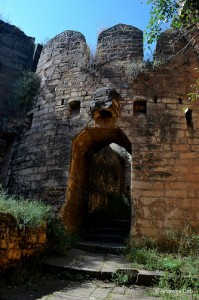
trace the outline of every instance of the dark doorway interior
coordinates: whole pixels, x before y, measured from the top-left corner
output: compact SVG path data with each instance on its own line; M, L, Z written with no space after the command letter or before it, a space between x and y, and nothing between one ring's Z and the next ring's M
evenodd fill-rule
M131 200L131 179L125 183L125 159L114 149L109 146L112 142L126 149L129 154L131 153L131 144L126 135L119 128L87 128L73 141L72 156L68 184L66 201L62 211L62 218L65 223L67 230L70 232L88 233L88 229L96 227L99 222L106 221L106 226L113 227L113 220L122 220L128 219L128 234L131 222L130 218L132 205ZM121 224L116 224L115 227L121 227ZM128 201L128 209L125 208ZM116 209L117 205L121 207ZM124 219L125 211L127 212ZM129 177L131 173L129 170Z
M131 184L131 157L125 149L116 144L110 144L110 145L102 149L93 155L90 159L89 186L88 201L88 215L86 219L86 236L90 239L99 239L105 241L116 241L120 242L128 236L130 228L131 206L129 190L128 188Z

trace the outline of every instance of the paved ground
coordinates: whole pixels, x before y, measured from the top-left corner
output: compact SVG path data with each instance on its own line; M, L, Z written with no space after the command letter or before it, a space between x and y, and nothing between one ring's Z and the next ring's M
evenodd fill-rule
M146 288L135 286L126 287L125 285L120 287L113 283L104 282L95 280L82 282L77 282L61 279L49 277L44 277L46 278L41 278L39 282L32 284L28 286L20 287L5 287L3 291L2 296L0 299L5 300L59 300L67 299L74 300L133 300L138 299L147 300L158 299L148 296Z
M70 249L65 257L54 257L47 259L45 263L47 267L32 270L29 268L27 273L22 268L17 272L9 274L8 278L0 278L0 300L61 300L65 299L76 300L149 300L165 299L163 291L159 294L163 297L155 297L149 296L145 284L149 283L157 274L153 272L136 270L132 269L131 265L126 262L125 257L118 255L93 253L82 250L74 249ZM133 271L135 282L127 286L119 286L118 283L119 276L124 274L119 272L114 280L111 276L119 270ZM16 286L22 278L26 279L20 287ZM187 299L194 299L189 294ZM5 282L12 282L12 285L9 285ZM157 291L156 296L159 295ZM94 279L89 278L94 277ZM95 278L100 278L100 280Z
M126 261L124 256L122 255L107 254L88 252L84 250L76 249L72 249L67 252L67 256L59 257L52 257L46 260L44 264L50 265L56 267L64 268L68 270L78 270L90 272L98 274L98 273L102 273L109 272L112 274L116 272L116 270L123 268L131 268L131 264Z
M127 273L131 283L141 285L145 285L147 286L152 284L156 278L160 277L162 272L156 271L136 270L138 269L133 268L131 263L128 263L123 255L107 254L88 252L84 250L76 249L72 249L67 252L67 256L61 257L52 257L46 260L45 263L48 267L50 267L58 271L66 271L75 274L79 273L100 279L111 279L114 273Z
M4 280L0 298L0 299L5 300L55 300L69 299L72 300L122 300L139 299L148 300L157 299L147 295L147 289L143 287L132 284L128 286L118 286L117 280L113 281L113 276L118 270L123 271L128 271L132 272L133 282L138 281L139 275L142 277L137 270L132 269L131 264L127 263L124 256L120 255L94 253L78 249L72 249L67 252L67 256L61 257L52 257L45 260L45 269L42 268L36 275L33 270L31 276L28 276L22 287L13 286L20 281L21 274L22 270L15 274L11 274L13 285L8 287ZM147 274L150 279L151 275ZM128 272L128 277L131 275Z

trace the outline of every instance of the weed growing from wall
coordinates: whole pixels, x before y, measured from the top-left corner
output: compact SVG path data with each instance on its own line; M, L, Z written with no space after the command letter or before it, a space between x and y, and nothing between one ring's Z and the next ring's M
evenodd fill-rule
M123 65L125 74L133 79L135 79L137 78L139 74L152 70L157 70L161 68L165 65L166 61L164 58L154 58L154 60L152 61L145 61L141 59L135 59L125 65L125 64Z
M138 75L142 73L147 71L147 66L146 62L140 59L134 59L134 60L125 66L125 72L127 76L131 76L133 79L137 78Z

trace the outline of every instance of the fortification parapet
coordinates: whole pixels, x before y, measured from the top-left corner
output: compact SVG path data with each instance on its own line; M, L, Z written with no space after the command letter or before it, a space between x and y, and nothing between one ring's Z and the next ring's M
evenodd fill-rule
M118 24L104 31L100 34L98 39L97 54L97 58L99 62L104 63L115 61L130 61L134 58L143 57L143 32L139 29L130 25Z
M156 56L163 56L168 59L170 59L176 55L182 54L187 52L189 49L187 41L183 36L182 32L179 30L167 30L162 33L157 41L156 52Z
M38 73L42 73L43 76L48 79L54 79L57 70L60 76L65 72L72 69L81 67L84 60L89 60L89 49L86 43L85 37L79 32L68 30L58 35L47 43L42 52L39 62L37 70Z

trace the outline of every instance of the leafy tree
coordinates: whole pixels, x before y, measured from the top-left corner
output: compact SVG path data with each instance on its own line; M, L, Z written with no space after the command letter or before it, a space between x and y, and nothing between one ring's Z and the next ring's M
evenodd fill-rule
M146 40L148 44L152 44L156 41L160 34L165 28L165 24L170 25L172 29L177 29L182 33L182 37L190 34L196 41L199 36L198 26L199 22L199 0L147 0L147 4L151 5L150 15L151 15L147 28L146 35ZM198 101L199 97L199 79L197 79L195 83L191 86L191 90L188 95L188 102ZM194 71L199 72L198 67Z
M151 5L151 9L150 14L151 15L147 29L146 38L148 43L150 44L157 40L158 37L165 27L165 24L170 24L172 28L181 29L186 28L190 28L198 22L199 22L199 0L147 0L147 4Z

